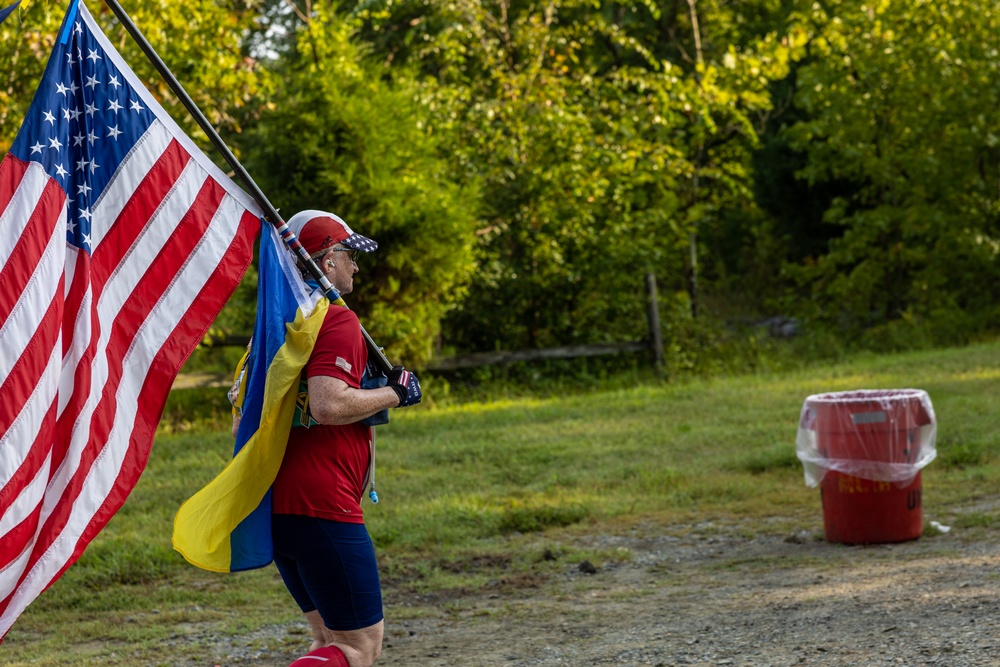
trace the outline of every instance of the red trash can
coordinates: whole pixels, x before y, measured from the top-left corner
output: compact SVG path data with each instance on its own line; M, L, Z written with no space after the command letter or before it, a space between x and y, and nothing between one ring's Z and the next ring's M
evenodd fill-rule
M820 487L826 539L831 542L858 544L899 542L920 538L923 526L921 469L935 457L936 422L929 397L923 390L904 389L900 390L864 390L823 394L807 397L802 410L797 441L797 455L805 463L807 484Z

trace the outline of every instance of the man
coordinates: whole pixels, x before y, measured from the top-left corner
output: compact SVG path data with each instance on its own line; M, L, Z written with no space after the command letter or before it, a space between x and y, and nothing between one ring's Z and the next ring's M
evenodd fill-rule
M373 546L366 529L360 504L364 489L373 472L372 428L359 422L390 407L404 407L418 403L422 397L418 378L398 366L390 373L387 386L363 390L360 383L369 358L357 315L347 308L331 305L302 376L308 387L307 413L292 427L282 465L272 488L272 529L276 564L287 588L309 621L313 640L309 654L295 661L292 667L369 667L380 655L384 626L379 578ZM310 209L296 214L287 223L341 296L352 292L359 253L375 251L377 243L355 232L335 214Z

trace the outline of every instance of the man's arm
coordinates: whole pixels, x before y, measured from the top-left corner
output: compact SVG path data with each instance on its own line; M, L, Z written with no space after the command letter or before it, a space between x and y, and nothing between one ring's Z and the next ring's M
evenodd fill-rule
M339 425L353 423L366 418L384 409L396 407L401 402L396 392L388 386L375 389L365 390L353 388L341 379L327 376L314 376L308 378L309 412L317 422L327 425Z

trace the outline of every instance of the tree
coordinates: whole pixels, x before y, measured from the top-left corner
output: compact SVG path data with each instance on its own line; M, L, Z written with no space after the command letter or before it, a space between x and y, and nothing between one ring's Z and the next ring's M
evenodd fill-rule
M843 226L843 234L816 263L793 269L801 285L805 313L854 337L867 331L868 339L889 346L912 343L917 324L926 326L933 342L958 342L993 324L997 316L1000 239L1000 196L1000 120L995 111L1000 101L1000 9L986 0L953 0L935 3L913 0L903 3L875 2L862 5L842 1L813 4L796 16L797 24L810 33L809 58L799 70L796 102L809 116L787 130L791 144L809 157L800 175L813 184L843 179L859 184L857 191L836 199L824 214L826 222Z
M456 184L443 157L443 131L432 122L427 101L433 92L399 72L390 80L353 39L354 25L318 4L286 43L293 49L267 65L281 83L280 98L261 101L253 126L238 142L246 157L246 165L277 206L289 213L308 208L331 210L344 218L351 226L380 243L379 252L362 258L355 291L348 299L372 335L395 358L417 365L428 359L444 313L463 295L463 285L472 268L471 254L477 197L475 183Z
M530 347L641 336L642 275L654 269L669 290L684 289L689 240L700 226L726 208L750 202L750 151L756 140L755 116L770 109L768 82L785 75L791 47L764 20L779 2L705 3L701 10L701 60L694 56L693 4L628 2L595 5L574 0L429 3L417 0L354 7L364 27L361 35L391 67L410 62L440 83L435 107L441 122L455 126L460 137L453 154L457 172L483 183L484 209L479 226L478 269L463 307L450 315L447 340L467 349Z

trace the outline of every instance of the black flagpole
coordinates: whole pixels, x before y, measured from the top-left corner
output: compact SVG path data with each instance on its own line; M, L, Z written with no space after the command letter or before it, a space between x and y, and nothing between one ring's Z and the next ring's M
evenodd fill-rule
M319 283L331 302L342 301L340 296L278 213L201 111L119 3L115 0L104 0L107 4L199 125L263 210L269 223L274 226L292 251L296 253L311 275ZM361 331L366 343L370 357L383 372L388 373L392 366L382 351L362 326Z

